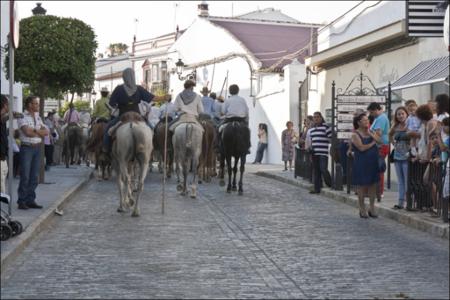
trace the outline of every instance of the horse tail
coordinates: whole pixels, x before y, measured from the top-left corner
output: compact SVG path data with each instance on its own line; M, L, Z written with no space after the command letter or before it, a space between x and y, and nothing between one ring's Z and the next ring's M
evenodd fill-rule
M186 146L187 148L191 148L192 146L192 140L193 124L187 123L186 126Z

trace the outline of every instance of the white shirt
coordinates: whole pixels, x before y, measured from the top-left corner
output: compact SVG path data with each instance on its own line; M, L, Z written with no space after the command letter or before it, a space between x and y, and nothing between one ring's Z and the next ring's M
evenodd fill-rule
M246 102L245 99L237 95L233 95L225 101L222 110L223 116L224 114L226 118L238 117L243 118L248 118L249 110Z
M190 103L188 105L184 104L179 94L175 100L175 107L177 112L183 112L190 115L197 116L201 113L203 113L203 105L201 99L199 95L196 95L195 99Z
M41 128L44 124L41 119L38 112L34 113L34 116L27 111L29 110L25 110L24 114L24 117L20 119L17 119L18 124L18 128L22 129L23 126L27 126L37 130L41 129ZM30 137L26 136L23 132L23 130L20 130L20 139L22 143L27 143L36 144L42 142L42 141L41 137Z

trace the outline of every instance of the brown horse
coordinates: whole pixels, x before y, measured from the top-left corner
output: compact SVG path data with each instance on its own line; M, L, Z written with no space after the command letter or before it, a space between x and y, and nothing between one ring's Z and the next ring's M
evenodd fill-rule
M87 143L86 150L89 154L90 153L94 154L95 160L95 169L98 170L100 169L98 176L99 179L107 180L111 175L111 160L108 154L107 154L102 151L103 137L107 124L106 122L99 122L92 125L91 135ZM106 176L106 172L108 172L108 176ZM101 177L99 176L101 171Z
M216 138L216 130L214 124L211 119L201 117L201 123L204 129L203 137L202 141L202 151L200 156L199 167L199 184L202 180L209 183L211 181L211 177L216 176L216 154L215 150Z
M160 122L156 125L153 140L154 151L153 152L154 156L158 157L160 166L162 166L164 162L164 158L165 136L166 126L164 122ZM173 149L172 138L170 131L167 131L167 154L166 164L167 178L171 178L171 175L173 171L174 151Z

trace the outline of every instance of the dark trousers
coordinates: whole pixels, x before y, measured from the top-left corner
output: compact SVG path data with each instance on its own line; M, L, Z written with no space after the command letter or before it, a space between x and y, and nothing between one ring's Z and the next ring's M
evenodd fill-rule
M117 117L118 118L114 118L110 121L109 121L104 133L103 140L103 146L108 149L109 152L111 152L112 145L112 141L111 137L108 133L109 129L118 123L120 119Z
M264 152L268 145L267 143L258 143L258 146L256 155L255 162L261 163L262 161Z
M48 167L52 165L53 163L53 157L54 149L54 145L45 145L45 152L46 166Z
M319 193L322 186L322 177L327 185L331 187L331 176L327 168L328 166L328 157L323 155L312 155L313 168L314 180L314 191Z
M20 151L20 180L18 190L18 203L30 203L34 202L36 197L35 190L38 184L38 178L40 167L40 147L21 146Z

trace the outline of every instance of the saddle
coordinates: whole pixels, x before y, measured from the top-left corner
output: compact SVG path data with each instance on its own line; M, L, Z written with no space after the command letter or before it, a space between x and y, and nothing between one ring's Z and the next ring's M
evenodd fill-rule
M134 122L146 122L144 118L139 114L135 112L131 111L130 112L124 113L120 118L119 122L117 123L108 130L108 134L114 139L115 138L115 134L118 128L127 123Z

